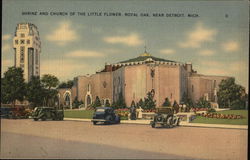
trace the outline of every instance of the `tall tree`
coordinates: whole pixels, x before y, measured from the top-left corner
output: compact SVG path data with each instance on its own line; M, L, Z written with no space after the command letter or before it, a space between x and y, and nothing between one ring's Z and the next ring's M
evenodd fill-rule
M57 96L58 91L55 89L59 83L59 81L57 77L53 75L47 74L43 75L43 76L41 80L42 84L45 89L45 95L46 95L44 99L47 106L51 106L53 103L53 99L54 101L56 94Z
M26 86L23 76L23 71L21 68L11 67L4 73L4 77L2 78L1 87L1 101L7 103L12 103L13 106L15 106L15 104L16 100L23 101L25 97L26 93L26 89L25 91Z
M97 107L101 107L102 105L100 100L98 96L96 96L96 98L92 106L95 108Z
M32 76L30 81L29 82L27 86L27 100L32 103L33 106L35 107L41 105L42 105L44 97L43 99L44 95L45 97L44 92L44 88L43 88L39 77L37 76Z
M46 75L43 75L41 81L45 88L50 90L52 88L58 87L57 86L59 83L59 81L57 77L53 75L48 74L44 74Z
M165 107L170 107L171 105L170 101L169 101L168 97L166 97L164 103L161 105Z
M147 94L147 98L144 99L144 104L143 109L152 109L156 107L156 100L152 99L154 98L154 94L152 92L148 92Z
M139 107L143 108L144 103L142 99L141 98L137 104L137 108L141 108Z
M218 101L219 105L225 107L229 107L233 109L242 108L244 108L244 101L245 89L241 86L235 83L235 79L233 78L227 78L229 79L222 80L220 84L219 85L219 90L217 96L218 94Z

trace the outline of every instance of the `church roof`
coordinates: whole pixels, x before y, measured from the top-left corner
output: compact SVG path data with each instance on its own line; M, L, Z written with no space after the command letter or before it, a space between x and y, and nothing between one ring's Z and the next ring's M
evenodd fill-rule
M144 61L150 58L151 59L154 61L158 61L169 62L175 62L175 61L163 59L164 58L159 58L155 57L150 54L146 52L143 53L138 57L123 61L119 62L120 63L126 63L133 62Z

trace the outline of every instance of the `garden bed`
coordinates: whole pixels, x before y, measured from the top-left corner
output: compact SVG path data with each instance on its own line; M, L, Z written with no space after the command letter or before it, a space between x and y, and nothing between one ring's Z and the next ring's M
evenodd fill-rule
M214 124L223 124L240 125L248 125L248 110L229 110L225 111L219 111L214 113L225 115L240 115L241 117L240 119L226 118L228 119L223 118L219 118L213 117L213 119L210 115L210 117L196 116L196 118L190 123L197 123Z

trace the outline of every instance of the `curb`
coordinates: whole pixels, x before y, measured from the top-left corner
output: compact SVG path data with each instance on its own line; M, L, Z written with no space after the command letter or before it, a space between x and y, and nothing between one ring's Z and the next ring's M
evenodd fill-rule
M248 130L248 125L232 125L216 124L211 124L195 123L185 123L181 122L180 125L180 126L185 127L194 127L209 128L213 128L230 129L237 129ZM121 120L121 124L127 124L144 125L150 125L150 120L139 121L137 120L138 121L125 120ZM69 121L78 121L87 122L91 122L91 119L87 119L73 118L64 118L64 120Z

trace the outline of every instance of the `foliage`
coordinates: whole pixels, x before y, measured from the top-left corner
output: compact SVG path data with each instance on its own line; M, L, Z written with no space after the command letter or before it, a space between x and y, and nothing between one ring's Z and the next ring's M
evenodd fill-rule
M171 106L171 104L168 98L169 97L166 97L164 103L163 102L162 106L167 107Z
M72 80L68 80L70 81L60 83L58 86L59 90L61 88L72 88L74 84L74 81Z
M97 107L101 107L102 105L100 100L98 96L96 96L96 98L93 104L92 103L92 107L96 108Z
M156 100L153 99L154 96L152 92L148 92L147 94L147 98L144 98L144 106L141 108L146 109L154 109L156 106Z
M215 113L220 114L221 117L223 116L221 115L227 115L226 117L224 116L223 118L209 118L201 116L197 116L196 119L193 120L192 123L198 123L215 124L224 124L241 125L247 125L248 123L248 110L228 110L226 111L219 111ZM232 115L238 115L242 116L241 119L235 119L231 118L233 117ZM230 117L228 120L228 116L231 115Z
M235 79L233 78L229 78L225 80L224 81L223 79L219 85L218 98L218 102L221 108L222 107L229 107L232 109L242 109L245 104L246 96L244 88L242 86L235 84Z
M53 75L48 74L44 74L46 75L43 75L41 80L42 84L45 89L44 91L45 93L44 102L46 106L52 106L57 95L58 91L55 89L54 89L59 83L59 81L57 77Z
M115 108L126 108L126 104L121 92L120 91L119 96L117 101L112 103L112 107Z
M182 97L181 101L184 105L185 103L188 108L194 107L193 100L192 102L191 98L189 98L187 94L185 93L187 92L184 92Z
M77 108L78 107L82 104L83 104L83 101L78 101L78 97L76 96L74 100L72 106L73 104L73 108Z
M25 91L26 86L23 76L23 71L21 68L11 67L4 73L4 77L0 80L2 80L1 85L1 102L4 103L13 103L11 104L15 106L15 101L17 100L22 101L24 100L26 93L26 89Z
M43 98L45 93L45 91L41 83L40 78L36 76L32 76L30 81L28 82L27 89L27 99L30 103L31 101L32 106L37 107L37 106L41 106L43 102Z
M142 99L141 98L137 104L136 103L137 108L141 108L139 107L143 108L144 103Z
M131 105L131 107L135 107L135 102L136 101L132 100Z
M45 88L50 89L53 87L57 87L57 86L59 83L59 81L57 77L53 75L48 74L44 74L46 75L43 75L41 81Z
M210 102L209 102L203 97L202 96L196 104L196 107L199 108L211 108L211 106Z
M217 111L213 108L210 108L206 111L209 113L215 112Z
M107 99L105 103L106 108L107 107L110 107L111 106L109 100Z

